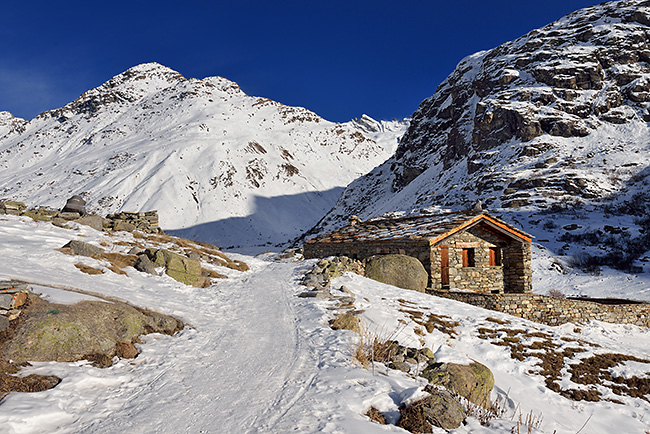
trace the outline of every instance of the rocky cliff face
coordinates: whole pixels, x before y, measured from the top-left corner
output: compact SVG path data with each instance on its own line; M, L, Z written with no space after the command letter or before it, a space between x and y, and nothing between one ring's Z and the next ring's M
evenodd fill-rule
M587 136L603 127L650 121L650 46L647 41L650 34L650 2L634 1L621 1L608 3L575 12L558 21L490 51L476 54L463 60L432 97L424 100L413 117L412 125L396 155L402 167L395 170L394 188L401 189L434 162L422 156L435 155L442 163L442 170L447 170L463 159L469 176L492 165L494 151L503 152L505 144L522 144L513 151L517 157L536 157L554 149L559 142L555 138L575 139ZM483 173L478 178L480 188L504 178ZM582 188L578 191L569 188L570 194L591 195L594 189ZM556 182L552 185L561 191L567 189Z
M342 225L351 213L366 218L393 211L404 212L442 208L467 209L480 199L489 210L525 216L579 207L595 210L603 221L614 212L640 217L650 199L650 129L650 1L624 0L606 3L574 12L557 21L489 51L478 53L464 58L432 96L421 103L395 154L385 163L350 185L342 195L337 205L323 220L314 232ZM551 238L542 230L538 233L542 239ZM545 217L530 219L537 223L545 221ZM524 225L527 230L536 233L535 227ZM629 217L625 225L635 226Z
M120 211L159 210L162 228L182 231L179 235L211 241L224 246L284 241L317 221L334 203L340 192L350 181L384 161L393 153L405 126L397 124L392 130L368 132L353 122L339 124L328 122L307 109L287 106L269 99L248 96L233 82L221 77L191 79L159 64L151 63L133 67L61 108L43 113L28 122L16 119L5 111L0 116L0 195L35 205L47 205L60 208L72 194L82 194L89 210L102 214ZM384 125L370 119L369 124Z
M474 54L462 60L454 71L438 88L434 95L421 103L394 156L385 164L351 186L339 203L339 209L370 215L393 208L409 208L437 206L462 207L478 199L494 208L546 207L558 201L589 201L616 194L646 166L650 157L648 126L650 113L650 1L614 1L577 11L545 27L489 51ZM358 202L359 197L375 194L373 205ZM377 196L384 198L377 205Z

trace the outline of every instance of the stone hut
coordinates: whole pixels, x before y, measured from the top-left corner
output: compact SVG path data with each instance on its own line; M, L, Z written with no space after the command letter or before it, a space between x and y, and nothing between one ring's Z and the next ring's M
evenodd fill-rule
M443 214L361 221L353 215L348 226L304 242L304 258L313 258L343 255L362 260L375 255L390 254L403 254L418 258L429 274L429 284L432 290L468 290L476 292L505 293L532 293L531 252L531 236L486 212L465 211Z

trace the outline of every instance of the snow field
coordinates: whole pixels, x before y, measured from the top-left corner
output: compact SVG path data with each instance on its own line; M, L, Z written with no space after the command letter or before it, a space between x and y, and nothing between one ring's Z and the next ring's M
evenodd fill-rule
M372 405L382 411L390 422L397 421L400 403L421 397L424 380L376 363L373 370L360 367L351 354L358 336L350 331L332 331L327 323L335 314L336 301L296 297L304 288L297 282L315 261L275 262L242 255L232 255L247 262L252 270L242 273L229 270L230 277L206 289L187 287L165 276L149 276L128 268L129 277L110 273L93 276L82 274L73 265L78 259L53 250L73 238L97 244L103 240L108 249L122 249L115 242L132 236L128 233L111 237L80 225L71 230L19 217L5 216L0 220L1 279L12 277L38 282L45 288L35 287L53 301L74 301L69 293L48 286L67 286L124 299L136 305L174 315L189 325L175 336L145 335L137 359L117 361L111 368L98 369L83 361L75 363L37 363L21 372L57 375L64 380L54 389L34 394L9 394L0 405L0 426L9 434L44 433L110 433L124 431L136 433L302 432L363 433L405 432L392 425L380 426L363 415ZM520 414L544 418L536 433L576 432L586 423L585 433L640 432L650 429L650 404L642 399L615 395L603 388L604 398L616 398L623 403L571 401L546 388L533 356L521 361L510 358L508 348L478 337L478 328L509 329L546 333L554 342L570 345L565 339L581 339L601 346L592 353L619 352L650 360L650 331L638 327L594 322L576 327L572 324L550 327L448 300L385 285L350 273L332 282L333 293L343 284L356 295L355 308L365 310L362 321L369 332L399 340L402 345L431 348L439 361L465 363L475 360L489 367L497 379L492 399L502 398L507 413L486 427L471 418L453 433L510 433ZM457 323L454 336L437 329L423 335L405 310L420 311ZM626 376L648 376L650 371L645 363L625 362L611 371ZM536 275L536 285L549 284L552 273ZM575 387L564 374L560 385Z

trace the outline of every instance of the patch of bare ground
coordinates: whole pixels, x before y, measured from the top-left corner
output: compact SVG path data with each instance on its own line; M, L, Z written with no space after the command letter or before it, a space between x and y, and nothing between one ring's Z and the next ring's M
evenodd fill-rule
M103 270L99 269L79 263L77 263L73 265L82 272L90 275L103 274Z
M620 397L624 395L649 401L650 393L650 378L616 376L612 373L614 368L628 361L647 363L650 371L650 360L641 359L630 355L606 353L579 358L575 356L600 347L599 345L582 340L565 337L557 339L551 335L540 331L532 332L520 329L482 327L477 330L478 337L488 341L494 345L508 347L512 358L521 361L531 358L538 359L538 370L534 372L544 377L546 386L551 390L569 399L576 401L599 401L604 399L599 387L607 388ZM563 388L559 385L564 370L570 374L570 381L584 387L576 388ZM622 403L615 399L606 399L613 402Z
M453 339L457 334L456 328L460 325L458 322L445 315L441 315L425 311L428 310L418 307L412 305L414 304L402 299L397 300L399 301L402 307L399 311L408 315L412 321L425 329L428 333L432 333L435 330L437 330Z

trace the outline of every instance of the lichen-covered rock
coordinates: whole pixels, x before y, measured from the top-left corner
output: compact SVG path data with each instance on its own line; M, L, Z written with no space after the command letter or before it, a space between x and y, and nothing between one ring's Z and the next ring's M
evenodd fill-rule
M336 316L336 318L330 322L331 329L338 330L343 329L352 331L356 332L360 332L360 318L358 314L354 312L350 311L346 311Z
M490 395L495 383L494 377L491 371L485 366L477 362L474 362L468 365L464 365L452 363L436 363L429 366L422 372L421 376L427 379L431 384L441 386L453 391L464 397L470 401L485 408L490 408L492 404L490 399Z
M421 262L416 258L405 255L391 254L371 257L366 261L365 273L366 277L376 280L380 282L396 286L401 288L414 290L424 292L427 286L428 280L428 274Z
M75 222L84 225L88 226L98 231L103 231L103 220L104 220L101 216L95 215L85 215L73 221Z
M208 283L208 279L202 275L202 269L199 261L178 254L165 249L146 249L147 255L156 265L164 266L166 274L178 281L188 285L199 287L205 287Z
M45 302L34 295L30 295L31 305L15 332L14 338L5 344L0 350L3 356L18 364L29 361L54 361L69 362L83 359L90 355L102 355L110 359L117 353L116 344L120 342L131 342L141 335L153 332L172 334L183 327L179 321L169 316L151 312L144 312L124 303L113 303L97 301L82 301L72 305L64 305Z
M458 428L465 419L466 415L461 404L449 391L430 388L427 390L431 395L400 408L400 418L398 426L414 433L428 433L432 431L432 427L439 427L448 430Z
M338 257L321 259L304 277L301 282L304 286L324 287L328 287L331 279L339 277L344 273L349 271L357 274L364 275L364 268L362 262L343 256Z
M24 203L16 201L8 200L0 200L0 214L20 215L27 207Z

